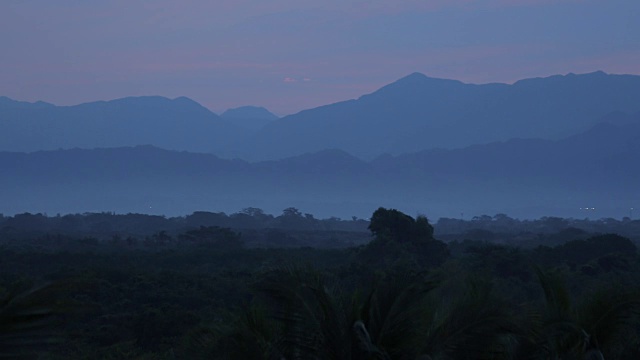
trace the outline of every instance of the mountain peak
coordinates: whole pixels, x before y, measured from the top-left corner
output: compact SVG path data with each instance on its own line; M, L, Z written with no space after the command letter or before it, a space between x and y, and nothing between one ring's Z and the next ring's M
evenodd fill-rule
M244 106L240 107L229 109L220 115L221 118L248 130L256 131L261 129L271 122L280 118L263 107L253 106Z
M415 72L385 86L370 94L364 95L359 99L376 98L383 96L390 96L388 95L405 97L409 94L427 91L428 92L440 92L444 89L448 89L453 90L465 85L463 82L456 80L444 79L440 78L430 77L418 72Z
M419 72L415 72L401 78L390 85L399 83L404 84L417 83L415 84L421 83L425 83L429 82L434 83L452 83L463 84L461 81L457 80L448 79L433 77L428 76Z
M585 75L598 76L609 75L609 74L601 70L600 70L584 74Z
M187 105L202 107L202 105L196 101L190 98L183 96L173 99L172 101L176 103Z
M229 119L259 119L274 120L279 117L272 113L264 107L252 106L241 106L243 107L232 108L227 110L221 114L221 117Z
M399 80L421 79L428 79L429 77L422 73L418 72L414 72L400 79Z
M40 101L33 102L20 101L14 100L8 97L4 96L0 96L0 105L5 105L15 107L19 107L26 108L30 107L39 108L53 107L54 105L46 102Z

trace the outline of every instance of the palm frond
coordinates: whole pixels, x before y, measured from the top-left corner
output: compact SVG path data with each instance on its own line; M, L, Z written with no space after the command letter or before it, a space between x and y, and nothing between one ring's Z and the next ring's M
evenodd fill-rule
M516 324L513 317L505 303L493 296L490 283L483 280L473 279L468 282L466 293L460 299L452 301L450 305L432 317L430 328L426 334L423 352L429 354L434 358L457 359L510 359L515 350L521 330Z
M637 333L637 327L640 314L640 291L629 290L622 288L601 290L595 293L584 302L577 310L577 321L589 336L590 346L605 349L615 346L618 338L622 335L630 333Z
M556 273L546 272L536 266L535 271L545 296L547 311L549 315L558 319L565 319L570 317L571 309L572 308L571 299L565 284L561 277Z
M532 327L530 329L530 344L534 354L533 358L565 358L582 354L585 335L581 326L576 322L575 313L570 296L562 276L557 272L545 271L538 267L534 267L538 281L544 293L545 304L535 318L530 318Z
M406 356L408 349L417 349L419 342L418 336L422 331L426 297L438 284L434 281L427 281L423 279L406 276L396 276L375 286L362 309L362 319L370 333L374 344L394 358Z
M368 332L363 322L361 321L356 321L353 326L353 333L355 340L355 346L358 354L363 354L367 359L376 360L390 360L389 356L382 351L376 346L374 345Z
M55 293L60 290L60 283L52 283L37 287L24 292L11 294L0 301L0 358L22 358L31 356L43 346L58 342L59 338L55 335L55 317L64 311L64 307L56 301Z
M323 278L314 270L290 267L272 271L258 287L259 291L265 296L272 308L274 319L281 324L282 334L282 348L288 359L348 359L350 350L350 334L351 327L348 321L346 301L340 292L327 287Z
M602 351L609 354L614 348L618 351L626 346L626 336L632 333L637 334L637 326L640 314L640 291L621 288L612 288L601 290L585 298L581 307L574 307L571 303L568 292L560 276L556 273L546 272L536 269L541 286L545 294L546 304L544 310L536 320L532 329L533 343L537 345L541 357L583 358L588 355L595 358L602 355Z

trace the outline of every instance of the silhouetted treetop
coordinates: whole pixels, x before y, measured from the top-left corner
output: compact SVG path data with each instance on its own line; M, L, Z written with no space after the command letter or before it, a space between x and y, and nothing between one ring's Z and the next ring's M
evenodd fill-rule
M373 213L369 227L369 229L376 238L382 237L394 240L403 243L422 241L433 240L433 226L431 226L425 216L419 216L415 219L395 209L387 209L380 207Z

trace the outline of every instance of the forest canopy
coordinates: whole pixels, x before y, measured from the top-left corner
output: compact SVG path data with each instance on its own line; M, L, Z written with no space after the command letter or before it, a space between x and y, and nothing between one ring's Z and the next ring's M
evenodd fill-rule
M109 213L48 216L41 214L23 214L0 218L0 339L2 356L46 357L54 359L82 358L359 359L546 359L637 358L640 354L640 264L636 241L619 233L636 234L640 221L583 220L550 218L523 221L501 214L470 219L441 219L432 225L424 215L413 217L395 209L378 208L369 219L320 219L291 207L276 217L256 208L248 208L234 214L200 212L177 218L133 214L119 215Z

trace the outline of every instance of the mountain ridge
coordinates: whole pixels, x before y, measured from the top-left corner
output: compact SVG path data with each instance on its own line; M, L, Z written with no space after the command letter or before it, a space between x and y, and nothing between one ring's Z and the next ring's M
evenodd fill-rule
M214 153L227 158L237 157L252 161L279 159L330 148L343 150L359 158L370 160L386 153L399 154L434 148L455 148L516 138L560 139L587 129L605 115L617 111L632 113L640 111L640 75L612 75L599 71L594 73L558 75L520 80L512 84L468 84L461 81L429 77L420 73L412 73L371 93L353 99L304 110L281 118L248 125L218 116L193 100L183 97L172 99L161 97L131 97L64 107L47 104L16 102L4 97L0 104L0 151L31 151L40 149L110 147L151 144L167 149Z
M171 151L150 146L87 150L82 149L43 151L32 153L0 152L0 160L4 170L0 178L0 213L27 211L72 213L90 211L144 212L150 206L160 214L174 215L203 209L234 211L251 205L275 212L291 205L316 213L343 216L365 216L380 206L402 208L412 212L426 212L430 217L453 216L460 213L506 213L522 217L556 216L575 217L584 215L577 210L587 204L602 209L600 217L625 216L629 207L640 201L637 186L640 181L640 142L640 120L627 124L611 124L603 122L580 134L560 140L516 139L456 149L435 149L406 154L381 156L371 161L364 161L341 150L332 149L276 160L257 162L224 159L211 154Z
M86 148L105 147L132 146L149 143L166 149L228 154L231 143L235 143L247 135L246 130L222 120L219 116L189 98L179 97L174 99L158 96L120 98L108 101L91 102L70 106L0 106L0 150L9 151L25 151L63 149L78 147Z
M419 73L414 73L357 99L326 105L287 116L273 122L252 137L253 149L246 154L262 154L255 160L281 158L289 154L316 151L326 148L339 148L362 158L371 159L383 153L397 154L436 147L451 148L518 137L535 137L557 139L587 129L598 118L613 111L640 112L640 75L609 75L601 71L579 75L561 75L523 80L510 84L491 83L487 84L468 84L455 80L432 78Z

